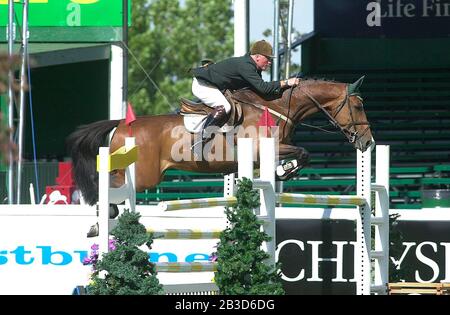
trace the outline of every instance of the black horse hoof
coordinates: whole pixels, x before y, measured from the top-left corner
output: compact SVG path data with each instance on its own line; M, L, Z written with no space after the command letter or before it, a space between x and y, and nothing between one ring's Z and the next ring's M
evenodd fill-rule
M112 219L116 218L119 214L119 210L117 205L115 204L110 204L109 211L109 218Z

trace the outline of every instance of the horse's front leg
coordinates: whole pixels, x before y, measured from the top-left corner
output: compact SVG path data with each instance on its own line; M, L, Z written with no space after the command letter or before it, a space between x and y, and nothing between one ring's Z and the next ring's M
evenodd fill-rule
M278 157L279 162L281 163L277 166L276 171L277 179L282 181L287 180L295 176L299 170L308 165L309 161L309 154L307 150L303 148L285 144L279 144Z

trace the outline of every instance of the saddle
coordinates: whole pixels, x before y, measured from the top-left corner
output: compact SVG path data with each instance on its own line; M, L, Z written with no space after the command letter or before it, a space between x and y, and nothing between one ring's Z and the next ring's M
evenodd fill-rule
M180 102L180 114L184 116L194 115L198 115L205 116L212 112L214 108L207 105L202 102L195 102L181 97ZM231 108L226 124L235 127L241 124L243 120L242 108L240 102L234 98L232 92L228 90L224 91L224 95L230 104Z

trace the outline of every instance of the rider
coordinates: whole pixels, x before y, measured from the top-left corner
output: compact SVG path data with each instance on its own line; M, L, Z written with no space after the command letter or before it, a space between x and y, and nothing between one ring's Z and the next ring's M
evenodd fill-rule
M223 94L224 90L236 90L248 87L263 95L268 95L279 94L285 89L299 84L300 79L295 78L279 81L266 82L262 79L261 72L270 66L274 57L271 44L263 40L254 43L251 48L249 53L239 57L232 57L216 63L210 63L192 70L193 75L192 90L193 94L206 104L214 109L207 117L205 121L202 133L202 143L204 144L211 139L212 135L207 135L205 131L207 127L212 126L222 127L228 119L228 114L231 110L231 106Z

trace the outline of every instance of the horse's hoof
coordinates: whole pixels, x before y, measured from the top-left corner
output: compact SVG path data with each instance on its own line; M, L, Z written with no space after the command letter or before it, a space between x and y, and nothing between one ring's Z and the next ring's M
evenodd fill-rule
M99 235L99 227L98 223L95 224L90 227L90 228L89 232L87 234L87 238L95 237Z
M276 181L286 181L291 179L297 176L297 172L299 169L300 168L295 168L290 172L282 176L280 176L276 175Z
M296 176L299 169L299 164L297 159L292 159L294 160L284 161L284 159L278 167L277 165L276 172L276 180L279 181L285 181L291 179Z
M281 178L281 177L285 177L287 175L291 173L296 169L298 169L298 162L296 159L286 162L282 161L282 164L276 167L276 175Z
M119 214L119 210L116 204L110 204L109 211L109 218L112 219L116 218Z

